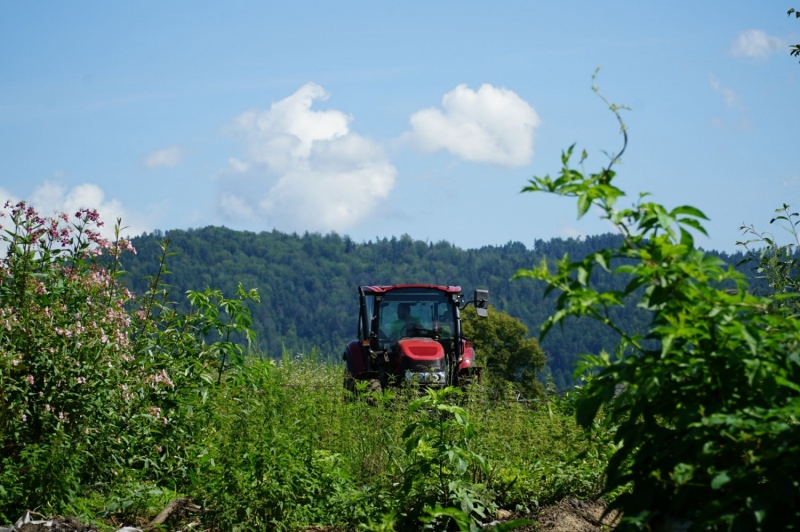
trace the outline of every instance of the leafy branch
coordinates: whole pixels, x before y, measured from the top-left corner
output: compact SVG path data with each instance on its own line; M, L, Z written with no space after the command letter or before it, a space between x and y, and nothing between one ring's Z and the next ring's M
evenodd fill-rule
M534 177L522 191L545 192L576 199L579 219L593 207L624 237L618 249L604 249L577 261L567 256L556 262L554 272L545 260L535 269L519 271L515 277L537 278L558 294L555 313L543 323L542 336L569 316L598 320L619 333L621 340L614 355L595 353L585 354L575 373L588 379L576 402L577 421L590 429L598 416L605 417L607 426L616 426L615 441L618 447L606 468L608 494L622 489L613 506L622 509L628 525L657 528L672 519L691 522L699 528L778 529L800 518L800 513L784 511L794 505L791 493L783 489L800 476L800 462L789 457L800 450L800 437L800 326L789 310L776 304L776 298L751 295L744 276L719 260L695 248L693 232L707 234L701 222L708 219L699 209L685 205L670 209L641 197L631 208L616 207L624 192L613 184L613 167L628 143L620 108L601 97L621 125L624 148L597 172L578 171L570 166L574 144L561 154L562 169L558 177ZM609 311L631 297L651 312L652 320L642 332L626 333ZM598 290L593 283L593 271L598 268L629 278L626 288L618 291ZM775 282L787 282L786 271L795 267L785 253L774 257ZM797 215L784 209L776 218L795 228ZM580 164L588 158L583 150Z

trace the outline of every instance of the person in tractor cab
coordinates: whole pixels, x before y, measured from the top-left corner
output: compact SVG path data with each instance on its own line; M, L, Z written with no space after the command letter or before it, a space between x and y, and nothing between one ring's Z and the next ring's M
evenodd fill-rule
M411 316L410 303L398 303L397 312L398 319L392 323L390 330L390 336L393 341L398 339L407 334L407 329L415 324L422 324L418 317Z

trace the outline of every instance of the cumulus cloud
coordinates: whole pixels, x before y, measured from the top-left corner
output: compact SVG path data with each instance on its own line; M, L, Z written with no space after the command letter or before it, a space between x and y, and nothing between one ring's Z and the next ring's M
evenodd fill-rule
M144 160L145 167L149 169L161 167L176 167L182 160L185 157L186 153L184 149L177 146L176 146L154 151L147 155Z
M534 131L540 124L539 116L533 108L513 91L485 84L475 91L462 84L443 96L442 108L428 108L414 113L410 119L412 130L404 135L404 139L419 149L428 152L447 151L465 160L517 167L530 163L533 156Z
M30 198L29 202L40 214L48 216L63 212L72 215L80 209L85 208L97 210L104 225L100 230L101 234L106 238L110 239L114 238L114 227L118 218L122 219L123 226L127 228L123 231L123 235L137 235L153 229L147 218L124 208L118 199L107 199L102 189L96 185L88 183L82 184L69 188L62 184L54 182L46 182L36 188Z
M788 43L783 39L772 36L761 30L757 29L748 29L739 34L731 46L731 54L736 57L740 57L762 60L767 58L770 54L784 50Z
M272 104L269 110L250 110L238 115L227 129L243 140L248 155L244 158L230 158L228 170L216 179L221 189L217 206L226 217L252 222L269 223L283 230L343 231L361 221L372 213L380 201L386 198L394 185L396 170L379 143L350 131L351 117L337 110L313 110L315 101L326 101L329 95L318 84L308 83L286 98Z

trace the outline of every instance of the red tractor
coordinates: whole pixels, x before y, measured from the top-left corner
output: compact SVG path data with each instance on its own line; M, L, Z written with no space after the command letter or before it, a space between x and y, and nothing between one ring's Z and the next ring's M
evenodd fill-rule
M388 386L398 386L408 382L430 387L453 386L464 386L480 376L480 368L476 367L473 345L462 334L460 312L467 304L474 304L479 316L486 317L488 313L488 290L475 290L474 299L464 304L461 287L417 284L359 287L359 304L358 339L348 343L343 356L346 365L344 387L354 393L356 380L368 381L367 391L378 391Z

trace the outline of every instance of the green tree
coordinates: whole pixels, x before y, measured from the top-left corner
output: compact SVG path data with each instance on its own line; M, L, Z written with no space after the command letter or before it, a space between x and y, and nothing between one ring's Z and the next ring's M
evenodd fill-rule
M528 336L528 328L519 320L490 306L488 318L479 318L471 305L461 313L464 333L475 345L479 364L487 369L483 379L490 386L497 386L510 382L529 399L541 395L543 391L541 383L537 380L537 374L545 365L546 357L537 340Z
M138 253L125 257L124 264L129 274L122 278L132 292L139 296L148 290L146 279L156 274L164 236L170 239L169 270L173 273L162 278L167 283L178 310L185 313L192 312L191 304L183 295L187 290L208 287L219 288L225 294L235 293L240 282L245 286L257 288L263 304L245 303L252 314L258 349L273 357L281 357L284 348L292 352L309 352L312 347L330 358L340 358L343 346L354 337L358 307L356 286L406 282L460 285L466 295L479 287L489 287L496 308L514 315L534 333L555 308L555 297L543 298L544 283L531 280L510 281L515 272L539 262L543 257L559 258L568 253L574 260L622 243L621 236L611 233L568 239L534 240L532 249L519 242L464 250L446 242L430 243L395 238L395 252L390 240L357 244L334 235L292 235L276 231L252 233L217 227L199 228L136 237L131 241ZM571 375L579 353L596 353L613 350L620 337L615 332L599 323L585 321L579 325L568 319L563 328L555 329L539 343L547 355L547 368L554 376L561 374L562 390L573 386ZM625 325L626 333L641 330L650 320L649 311L636 306L633 298L627 305L615 309L614 320ZM606 290L623 290L630 279L600 271L596 275L597 287ZM720 255L729 264L740 262L744 255L740 252L736 257ZM395 261L393 253L405 259Z
M800 57L800 44L797 44L790 46L790 55L794 57ZM793 8L790 8L787 13L790 17L793 13L796 18L800 18L800 12Z

